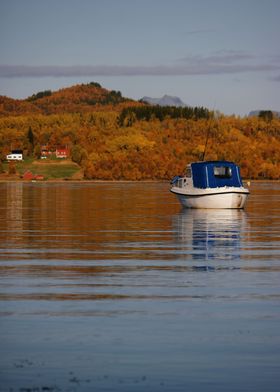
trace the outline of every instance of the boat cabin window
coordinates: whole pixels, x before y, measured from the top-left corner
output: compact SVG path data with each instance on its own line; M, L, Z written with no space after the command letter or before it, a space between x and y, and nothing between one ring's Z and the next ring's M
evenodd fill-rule
M185 171L185 177L190 178L192 177L192 172L190 167L187 167Z
M232 171L231 167L221 166L215 166L214 169L214 176L218 178L231 178L232 176Z

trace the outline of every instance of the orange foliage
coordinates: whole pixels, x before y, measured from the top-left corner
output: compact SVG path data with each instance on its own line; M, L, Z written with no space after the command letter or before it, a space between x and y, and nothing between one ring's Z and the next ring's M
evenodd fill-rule
M0 157L4 156L12 148L29 148L26 137L30 126L34 135L35 145L48 145L51 149L58 145L67 145L70 150L84 153L80 163L87 179L126 180L160 179L167 180L183 171L187 163L201 159L204 150L208 129L210 131L205 159L211 160L222 159L231 160L240 165L242 174L245 178L261 178L280 179L280 118L275 118L269 122L256 117L248 118L240 118L232 116L223 116L214 120L201 119L197 120L180 118L176 119L166 118L161 121L155 117L147 121L134 119L133 123L122 126L118 120L121 109L127 105L141 105L136 102L123 99L117 91L106 98L110 92L94 84L77 86L68 89L64 89L41 98L33 98L28 101L18 101L0 96ZM96 103L94 105L89 103L93 95Z
M114 90L110 91L102 87L97 83L91 83L87 84L82 84L62 89L54 92L48 91L44 92L40 92L24 100L17 100L2 96L0 96L0 116L29 114L34 113L39 113L47 115L53 114L72 113L81 113L98 111L103 110L107 111L114 110L119 112L126 107L133 106L142 106L143 104L124 97L123 98L120 92Z

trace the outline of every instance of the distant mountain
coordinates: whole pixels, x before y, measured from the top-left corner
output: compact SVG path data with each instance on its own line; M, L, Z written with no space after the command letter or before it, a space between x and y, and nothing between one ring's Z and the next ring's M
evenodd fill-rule
M164 97L158 98L153 98L145 96L139 101L144 102L146 102L152 105L169 106L183 107L187 106L179 97L167 95L162 96Z
M250 111L248 115L248 117L259 116L259 113L264 110L253 110L255 111ZM273 115L280 118L280 112L278 111L272 111Z
M248 115L248 117L251 117L258 116L260 112L260 110L253 110L255 111L250 111Z

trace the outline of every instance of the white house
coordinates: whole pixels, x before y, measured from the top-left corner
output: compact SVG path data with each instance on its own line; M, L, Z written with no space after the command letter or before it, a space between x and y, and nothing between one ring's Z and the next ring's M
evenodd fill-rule
M22 161L23 159L23 151L21 150L12 150L11 154L7 155L6 158L9 161Z

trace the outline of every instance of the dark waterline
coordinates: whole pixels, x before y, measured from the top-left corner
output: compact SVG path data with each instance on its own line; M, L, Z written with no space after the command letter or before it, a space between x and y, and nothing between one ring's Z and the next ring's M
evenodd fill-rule
M270 182L252 183L250 197L245 210L182 210L176 198L168 192L168 184L148 183L0 183L0 332L1 336L0 391L195 391L279 391L280 380L280 184Z

